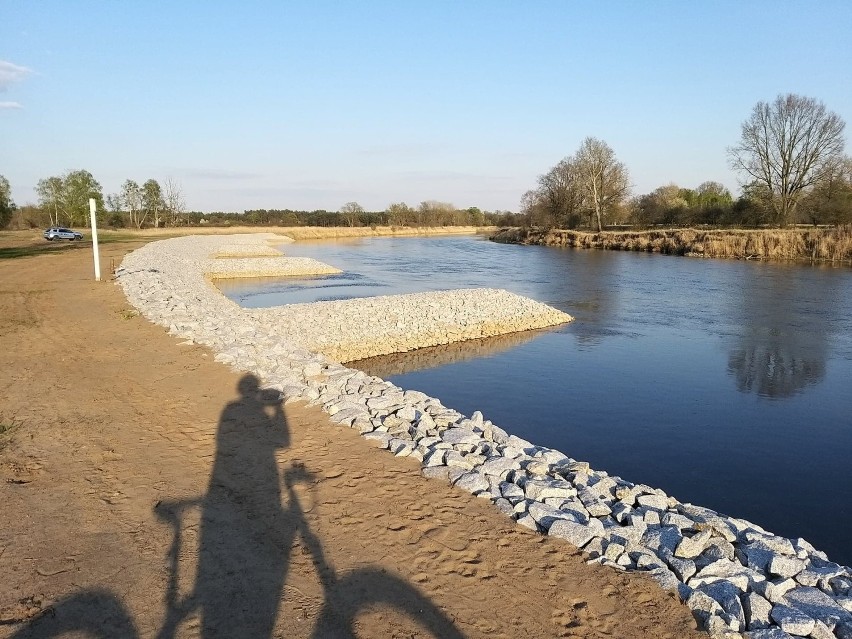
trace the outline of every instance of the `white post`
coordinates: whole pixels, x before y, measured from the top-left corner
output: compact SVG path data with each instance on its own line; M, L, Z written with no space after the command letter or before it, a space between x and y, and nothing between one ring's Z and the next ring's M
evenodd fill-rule
M93 243L94 269L96 281L100 281L101 277L100 272L99 254L97 230L96 217L96 202L94 198L90 198L89 201L90 214Z

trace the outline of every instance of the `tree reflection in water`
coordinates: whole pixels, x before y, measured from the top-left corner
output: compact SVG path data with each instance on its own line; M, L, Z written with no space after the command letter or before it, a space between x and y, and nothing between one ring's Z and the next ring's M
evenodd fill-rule
M791 397L819 384L825 377L831 331L830 319L826 314L833 304L834 290L829 284L834 278L823 278L814 283L810 277L802 277L802 271L779 265L767 265L761 271L750 274L755 276L742 279L735 310L739 315L743 333L729 351L728 373L735 378L738 391L746 393L755 393L762 397L779 398Z

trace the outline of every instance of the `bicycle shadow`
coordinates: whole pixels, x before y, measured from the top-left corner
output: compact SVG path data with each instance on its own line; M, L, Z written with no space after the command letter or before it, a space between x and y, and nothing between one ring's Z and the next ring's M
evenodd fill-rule
M167 553L169 580L165 595L164 622L156 638L169 639L189 632L204 639L241 638L264 639L282 635L278 614L297 538L310 557L323 590L323 599L311 637L353 637L358 613L380 605L406 614L417 627L437 637L463 638L450 619L416 587L377 568L359 569L339 576L326 558L322 541L311 529L296 489L301 483L309 488L318 480L301 462L284 469L280 468L275 453L291 445L290 431L279 396L261 390L257 377L247 373L238 382L239 397L225 406L218 424L215 456L206 493L200 499L160 502L155 508L156 516L173 526L173 542ZM52 637L72 630L98 637L138 637L132 616L114 593L100 591L82 591L51 607L48 612L14 635L13 639ZM189 592L181 592L182 561L194 558L192 548L186 553L186 513L199 509L197 561Z

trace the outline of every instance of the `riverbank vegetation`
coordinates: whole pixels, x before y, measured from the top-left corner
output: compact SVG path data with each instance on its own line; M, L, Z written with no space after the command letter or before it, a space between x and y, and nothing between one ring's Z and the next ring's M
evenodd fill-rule
M771 103L759 102L748 119L742 124L740 141L727 151L731 167L744 177L741 195L736 199L720 182L706 181L694 188L687 188L671 183L631 198L626 183L627 169L615 159L614 152L602 141L588 137L578 152L565 158L539 177L535 187L524 194L521 203L523 224L547 228L603 230L604 225L640 228L703 225L735 227L784 227L798 223L839 225L852 223L852 160L844 154L843 120L817 100L793 94L779 96ZM588 148L593 147L606 150L607 162L591 162Z
M804 261L852 264L852 224L833 228L743 229L674 229L662 230L589 232L528 227L502 228L490 238L498 242L600 249L652 252L667 254L721 258Z

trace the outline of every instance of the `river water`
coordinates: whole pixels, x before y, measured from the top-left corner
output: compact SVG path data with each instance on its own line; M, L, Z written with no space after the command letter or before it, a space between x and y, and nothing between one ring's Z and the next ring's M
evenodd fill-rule
M852 563L852 269L684 258L649 254L493 244L478 236L435 238L381 238L303 243L285 246L287 255L313 257L344 270L342 275L301 280L223 283L224 294L246 307L467 287L498 287L539 300L574 315L577 321L562 327L366 360L351 364L407 388L419 389L468 415L476 409L508 431L629 480L661 488L677 498L751 520L780 535L805 538L840 563Z

